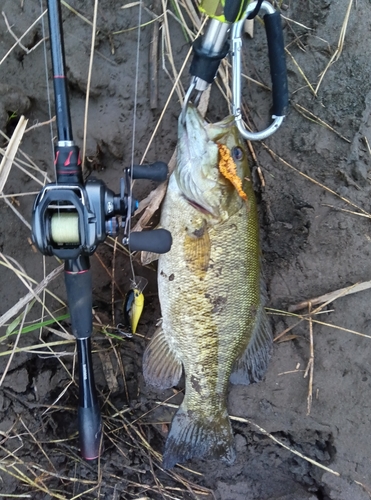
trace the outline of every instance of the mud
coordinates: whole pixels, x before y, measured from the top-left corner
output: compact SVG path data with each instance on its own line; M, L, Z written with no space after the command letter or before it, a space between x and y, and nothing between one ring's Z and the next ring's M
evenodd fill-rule
M141 373L141 356L159 317L154 266L145 269L136 263L136 272L149 280L144 314L136 336L119 340L107 337L99 327L94 335L93 356L107 434L101 463L83 463L78 457L76 430L77 385L74 381L74 344L70 341L52 348L31 349L42 342L66 341L48 329L3 338L0 347L1 358L0 417L0 472L2 496L28 494L30 498L73 498L82 493L84 498L215 498L222 500L365 500L371 497L370 451L371 371L369 367L371 290L342 297L324 307L326 312L314 319L328 324L313 323L314 353L313 400L309 416L307 412L308 377L303 377L310 356L309 323L270 311L276 337L289 327L294 327L275 344L273 357L263 383L247 387L230 387L229 414L246 420L233 422L237 451L236 463L229 467L212 460L190 462L190 471L176 469L194 488L193 493L176 478L162 471L156 458L150 458L141 438L146 438L155 451L161 452L173 408L157 408L157 401L181 402L182 393L158 392L144 385ZM290 107L285 123L273 137L253 145L256 157L251 163L262 170L266 187L257 182L264 258L271 307L284 311L291 305L371 278L369 217L370 207L371 84L370 39L371 4L365 0L352 4L343 49L318 83L337 47L349 0L300 1L284 4ZM99 1L98 25L87 133L87 154L92 174L118 193L121 170L131 161L137 30L115 33L138 25L138 7L122 8L120 2ZM21 113L29 119L28 126L49 120L48 90L53 111L53 95L46 82L44 50L42 25L38 22L22 40L29 53L17 45L0 66L0 129L10 136ZM92 27L64 6L63 12L73 131L76 142L82 147L84 110ZM153 25L142 28L139 56L138 104L134 158L139 163L171 90L171 66L166 56L158 62L159 95L157 109L150 109L148 64ZM2 199L0 206L0 248L3 255L16 259L28 276L38 282L57 265L53 258L44 258L29 244L30 230ZM103 325L112 324L111 278L101 263L110 271L115 264L115 280L124 294L130 286L130 268L127 255L102 244L92 259L94 305ZM181 105L174 93L145 161L169 160L176 145L176 124ZM51 131L47 125L26 132L20 148L54 181ZM34 195L41 187L26 173L14 165L4 189L4 195L27 193L9 200L30 224ZM259 82L270 85L264 29L257 22L254 39L248 41L243 71ZM20 37L42 13L38 0L2 0L0 4L14 33ZM259 130L267 124L271 93L249 80L243 89L250 122ZM29 291L15 273L1 266L0 310L2 315ZM168 15L175 66L179 71L189 48L179 24ZM229 111L215 85L211 94L208 116L212 121L224 117ZM0 61L15 42L0 16ZM93 1L68 2L89 21L93 17ZM63 277L59 276L47 287L65 301ZM121 294L116 288L114 301L115 323L122 321ZM154 183L136 183L135 193L140 200L154 187ZM41 318L41 305L35 304L27 314L26 323ZM44 303L54 311L60 306L48 295ZM181 80L185 88L188 83L187 69ZM152 18L143 10L143 24ZM8 354L15 345L25 350ZM318 464L295 455L293 449ZM46 51L49 77L52 68ZM41 181L43 175L31 170ZM18 160L27 160L18 152Z

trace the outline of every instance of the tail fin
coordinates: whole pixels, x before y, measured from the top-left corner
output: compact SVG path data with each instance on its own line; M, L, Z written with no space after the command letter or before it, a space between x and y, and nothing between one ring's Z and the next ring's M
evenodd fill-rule
M232 464L235 459L234 438L228 414L226 409L221 411L211 419L210 417L202 417L196 412L187 409L183 402L174 417L172 422L170 431L166 442L163 457L163 465L165 469L170 469L174 467L176 463L182 463L192 458L201 458L205 456L219 458L228 464Z

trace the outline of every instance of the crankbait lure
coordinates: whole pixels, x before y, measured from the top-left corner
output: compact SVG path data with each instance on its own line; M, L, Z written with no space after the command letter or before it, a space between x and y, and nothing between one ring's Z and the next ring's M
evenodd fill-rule
M143 291L149 281L144 278L135 276L135 280L132 284L131 288L127 294L124 305L124 309L125 321L128 326L130 326L132 333L136 333L137 327L144 308L144 298Z

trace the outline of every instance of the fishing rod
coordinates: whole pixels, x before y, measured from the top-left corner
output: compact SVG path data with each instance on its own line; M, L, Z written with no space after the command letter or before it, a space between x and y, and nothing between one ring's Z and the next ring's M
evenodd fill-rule
M198 9L210 17L204 34L195 39L193 46L193 57L190 68L191 82L185 97L182 109L182 116L185 117L186 110L192 94L196 93L195 103L197 103L203 91L214 81L221 61L230 51L232 55L232 103L233 113L236 118L236 125L243 137L249 140L261 140L273 134L281 125L284 119L288 102L288 94L287 75L284 44L280 12L265 0L258 0L251 2L247 0L202 0ZM247 130L242 121L241 99L241 62L242 42L241 35L245 19L253 19L262 10L267 39L269 59L272 82L273 105L272 110L272 124L261 132L251 132ZM231 42L228 38L231 33Z
M32 225L32 239L42 254L57 257L64 261L64 274L73 335L76 339L78 359L79 388L78 421L80 449L82 457L88 460L98 458L102 448L102 421L94 378L91 350L92 320L92 281L89 258L108 235L117 236L120 218L123 229L123 243L128 246L130 252L142 250L158 253L168 252L172 242L171 234L163 229L130 233L129 220L138 206L138 201L132 197L131 185L133 179L146 179L163 182L167 178L168 168L164 162L156 162L150 165L134 165L130 168L125 168L120 185L120 194L114 194L101 180L93 179L84 182L79 148L73 140L66 73L61 8L60 0L47 0L54 89L57 132L57 141L54 147L54 162L57 182L47 184L36 197L33 208Z

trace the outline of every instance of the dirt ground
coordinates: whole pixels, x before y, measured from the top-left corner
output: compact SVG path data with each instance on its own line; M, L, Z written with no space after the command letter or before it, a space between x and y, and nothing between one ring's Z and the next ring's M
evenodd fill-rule
M292 304L371 279L370 247L371 67L371 3L366 0L290 0L283 5L290 99L290 110L282 128L265 142L252 144L256 157L251 164L261 167L266 187L257 182L264 259L275 337L292 328L275 343L274 354L264 381L249 387L230 387L228 412L241 420L233 422L237 451L237 462L231 467L209 460L192 462L169 473L162 470L159 457L174 409L156 404L171 398L171 403L180 404L182 391L157 392L145 386L141 373L142 354L160 315L156 290L155 266L143 267L136 263L136 274L147 277L146 304L137 334L132 338L109 337L101 326L93 336L93 357L105 428L105 450L99 462L84 463L79 457L76 430L77 387L75 380L74 344L59 325L18 335L19 324L10 337L3 326L0 347L0 498L105 498L109 499L214 498L221 500L362 500L371 498L371 447L370 290L347 295L327 304L313 319L314 362L311 412L307 414L308 377L303 377L310 357L310 322L284 313ZM87 154L92 174L117 193L122 169L131 163L137 36L138 6L126 1L100 0L87 133ZM59 265L54 258L44 258L29 244L32 203L41 186L30 175L42 180L43 176L31 163L54 180L51 132L47 124L26 132L3 192L8 201L26 219L23 223L3 199L0 204L0 235L1 265L0 312L4 314L29 292L25 282L5 263L18 264L33 286ZM0 129L9 137L22 113L30 126L49 120L44 48L41 21L35 24L21 42L5 57L15 42L5 23L6 18L14 34L20 38L46 8L37 0L0 0ZM139 62L138 100L134 159L140 162L171 91L174 72L180 70L190 46L177 19L170 13L161 19L158 70L158 106L151 110L148 64L153 30L152 15L143 9ZM71 0L63 9L65 40L73 130L76 143L82 148L84 111L90 49L93 0ZM115 326L122 321L122 295L129 289L130 269L127 255L109 241L92 257L94 306L103 325ZM180 101L174 92L145 159L169 161L175 147ZM257 22L254 39L246 41L244 71L254 80L270 86L264 28ZM250 80L244 84L244 98L250 121L259 130L267 124L271 99L269 91ZM214 84L207 117L214 121L228 115L228 105ZM36 303L25 315L25 325L49 314ZM48 285L48 290L66 300L62 274ZM55 316L65 312L56 298L40 296ZM134 191L140 200L156 185L138 182ZM173 68L162 40L170 30ZM189 81L188 64L180 80L186 89ZM117 282L112 309L112 268ZM157 14L166 6L174 14L173 2L163 1ZM344 44L339 46L342 26L346 25ZM146 8L156 10L156 4L145 0ZM23 313L24 306L6 324ZM48 73L52 69L47 51ZM181 6L186 22L192 24Z

